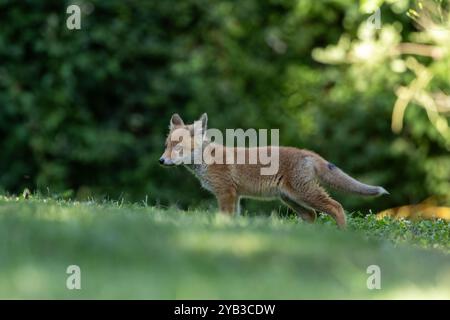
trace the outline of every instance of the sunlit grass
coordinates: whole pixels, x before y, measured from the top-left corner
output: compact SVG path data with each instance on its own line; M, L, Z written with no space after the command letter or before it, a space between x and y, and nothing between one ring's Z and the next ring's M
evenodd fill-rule
M0 197L0 298L140 298L150 299L173 298L226 298L260 299L267 298L398 298L403 289L407 297L450 298L449 273L450 267L448 223L441 221L411 222L386 219L378 220L373 217L350 217L348 231L338 231L332 220L322 216L316 225L303 224L292 217L264 216L231 218L214 212L196 211L183 211L116 202L74 202L55 199L31 198L27 199ZM66 267L73 264L79 265L82 271L82 289L76 292L66 289ZM367 267L372 264L379 265L382 271L382 290L367 290Z

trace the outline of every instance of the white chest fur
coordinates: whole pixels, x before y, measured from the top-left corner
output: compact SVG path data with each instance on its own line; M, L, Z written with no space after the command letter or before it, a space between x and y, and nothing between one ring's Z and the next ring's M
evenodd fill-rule
M208 166L205 164L200 164L198 165L194 165L186 166L190 172L191 171L198 178L202 186L202 187L211 192L213 191L210 183L207 177L207 172Z

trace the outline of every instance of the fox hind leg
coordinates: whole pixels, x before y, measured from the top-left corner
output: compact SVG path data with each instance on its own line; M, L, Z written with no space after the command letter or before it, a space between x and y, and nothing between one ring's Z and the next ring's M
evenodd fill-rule
M323 212L333 217L337 224L339 228L345 228L346 224L346 217L343 208L340 203L331 198L322 187L320 187L317 183L311 182L299 188L288 188L287 194L289 198L293 199L296 203L303 203L308 206L318 211Z
M281 195L281 200L288 206L295 211L300 218L309 223L314 223L316 219L316 214L314 210L303 206L290 198L290 197L284 194Z

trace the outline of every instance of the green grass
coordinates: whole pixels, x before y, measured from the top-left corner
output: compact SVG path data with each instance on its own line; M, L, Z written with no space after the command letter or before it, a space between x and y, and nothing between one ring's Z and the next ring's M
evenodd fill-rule
M114 203L82 203L45 199L24 200L0 196L0 298L70 298L181 299L233 299L371 298L450 298L450 237L449 224L444 221L412 223L404 221L376 220L372 217L349 217L349 228L345 231L338 231L330 219L322 218L314 225L306 225L290 217L243 217L229 218L212 212L184 211ZM66 268L73 264L81 266L82 290L67 290L66 285ZM374 264L381 267L381 290L368 290L366 268Z

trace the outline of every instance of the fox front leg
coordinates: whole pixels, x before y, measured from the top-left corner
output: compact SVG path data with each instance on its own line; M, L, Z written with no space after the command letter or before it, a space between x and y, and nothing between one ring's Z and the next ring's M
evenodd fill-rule
M234 190L231 190L223 192L217 194L217 198L220 211L227 214L232 215L236 213L239 206L238 201L238 197L235 191Z

